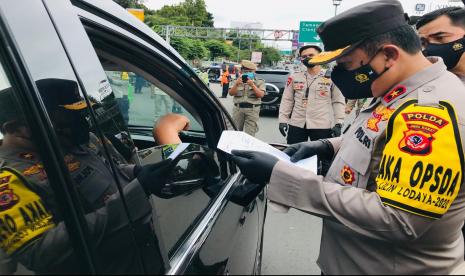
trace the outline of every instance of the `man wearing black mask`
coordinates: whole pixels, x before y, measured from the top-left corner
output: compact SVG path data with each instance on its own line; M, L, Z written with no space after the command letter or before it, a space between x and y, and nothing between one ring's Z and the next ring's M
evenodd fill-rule
M315 45L308 45L300 48L299 53L300 59L307 70L303 72L299 72L295 73L290 76L280 104L279 117L279 129L282 135L287 137L287 144L293 144L308 141L309 137L312 141L339 135L345 115L344 110L345 103L344 98L339 90L332 82L329 77L325 75L326 71L322 69L320 65L312 65L308 63L309 60L322 52L321 48Z
M438 56L442 58L448 69L459 77L465 83L465 58L463 54L465 51L465 9L458 7L446 7L448 8L439 9L429 13L420 18L415 25L422 42L423 52L426 56Z

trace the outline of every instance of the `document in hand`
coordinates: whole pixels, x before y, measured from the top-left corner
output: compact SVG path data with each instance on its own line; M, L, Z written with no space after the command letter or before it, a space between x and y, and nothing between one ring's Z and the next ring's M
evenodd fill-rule
M272 155L283 161L311 171L317 174L317 156L301 160L295 163L292 163L289 156L283 152L256 138L249 135L244 132L238 131L223 131L218 144L217 148L231 155L231 150L246 150L264 152Z

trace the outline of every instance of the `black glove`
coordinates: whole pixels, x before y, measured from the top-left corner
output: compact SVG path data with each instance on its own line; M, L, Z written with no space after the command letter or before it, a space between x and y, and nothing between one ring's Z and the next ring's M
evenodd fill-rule
M291 161L294 162L317 155L319 159L324 160L330 160L334 154L334 150L332 144L327 140L316 140L318 141L313 141L300 143L292 145L285 149L284 152L291 157Z
M135 175L147 194L161 195L162 190L165 186L167 180L173 167L172 160L167 158L166 160L153 164L146 165L142 167L137 165L134 169L134 175Z
M287 135L288 128L288 124L284 123L279 123L279 130L284 137L288 136Z
M272 172L273 168L278 161L276 157L266 153L251 151L246 151L232 150L233 160L237 165L240 169L242 174L249 180L254 183L259 184L263 186L269 182Z
M331 130L332 137L337 137L341 136L342 125L338 123L338 124L335 125Z

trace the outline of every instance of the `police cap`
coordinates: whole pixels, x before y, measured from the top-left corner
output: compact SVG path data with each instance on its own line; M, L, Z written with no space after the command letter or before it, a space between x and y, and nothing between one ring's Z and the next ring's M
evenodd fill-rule
M14 90L10 87L0 91L0 132L5 133L3 127L6 122L15 121L23 121L23 116L21 111L18 106L13 94Z
M252 70L256 70L257 69L257 65L251 61L247 60L242 60L241 63L242 67L245 68Z
M39 91L45 106L47 110L55 110L61 108L68 110L74 110L78 111L81 110L86 109L87 105L86 103L80 95L77 83L75 81L63 79L43 79L36 82L37 87Z
M317 30L325 47L325 51L311 59L308 63L315 64L323 64L331 62L345 55L358 46L365 40L373 37L393 30L403 26L408 26L408 19L404 11L400 2L396 0L381 0L371 2L357 6L338 15L322 23Z

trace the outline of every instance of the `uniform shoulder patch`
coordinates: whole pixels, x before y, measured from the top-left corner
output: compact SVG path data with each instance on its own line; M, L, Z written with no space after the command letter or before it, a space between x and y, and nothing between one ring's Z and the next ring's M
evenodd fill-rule
M292 83L293 79L292 76L289 76L287 82L286 86L288 86Z
M439 219L446 213L459 193L463 179L464 156L455 110L449 103L441 101L438 107L417 105L417 100L410 100L399 107L392 115L388 122L386 142L378 174L376 179L377 191L383 203L392 207L433 219ZM443 161L447 156L447 162Z

